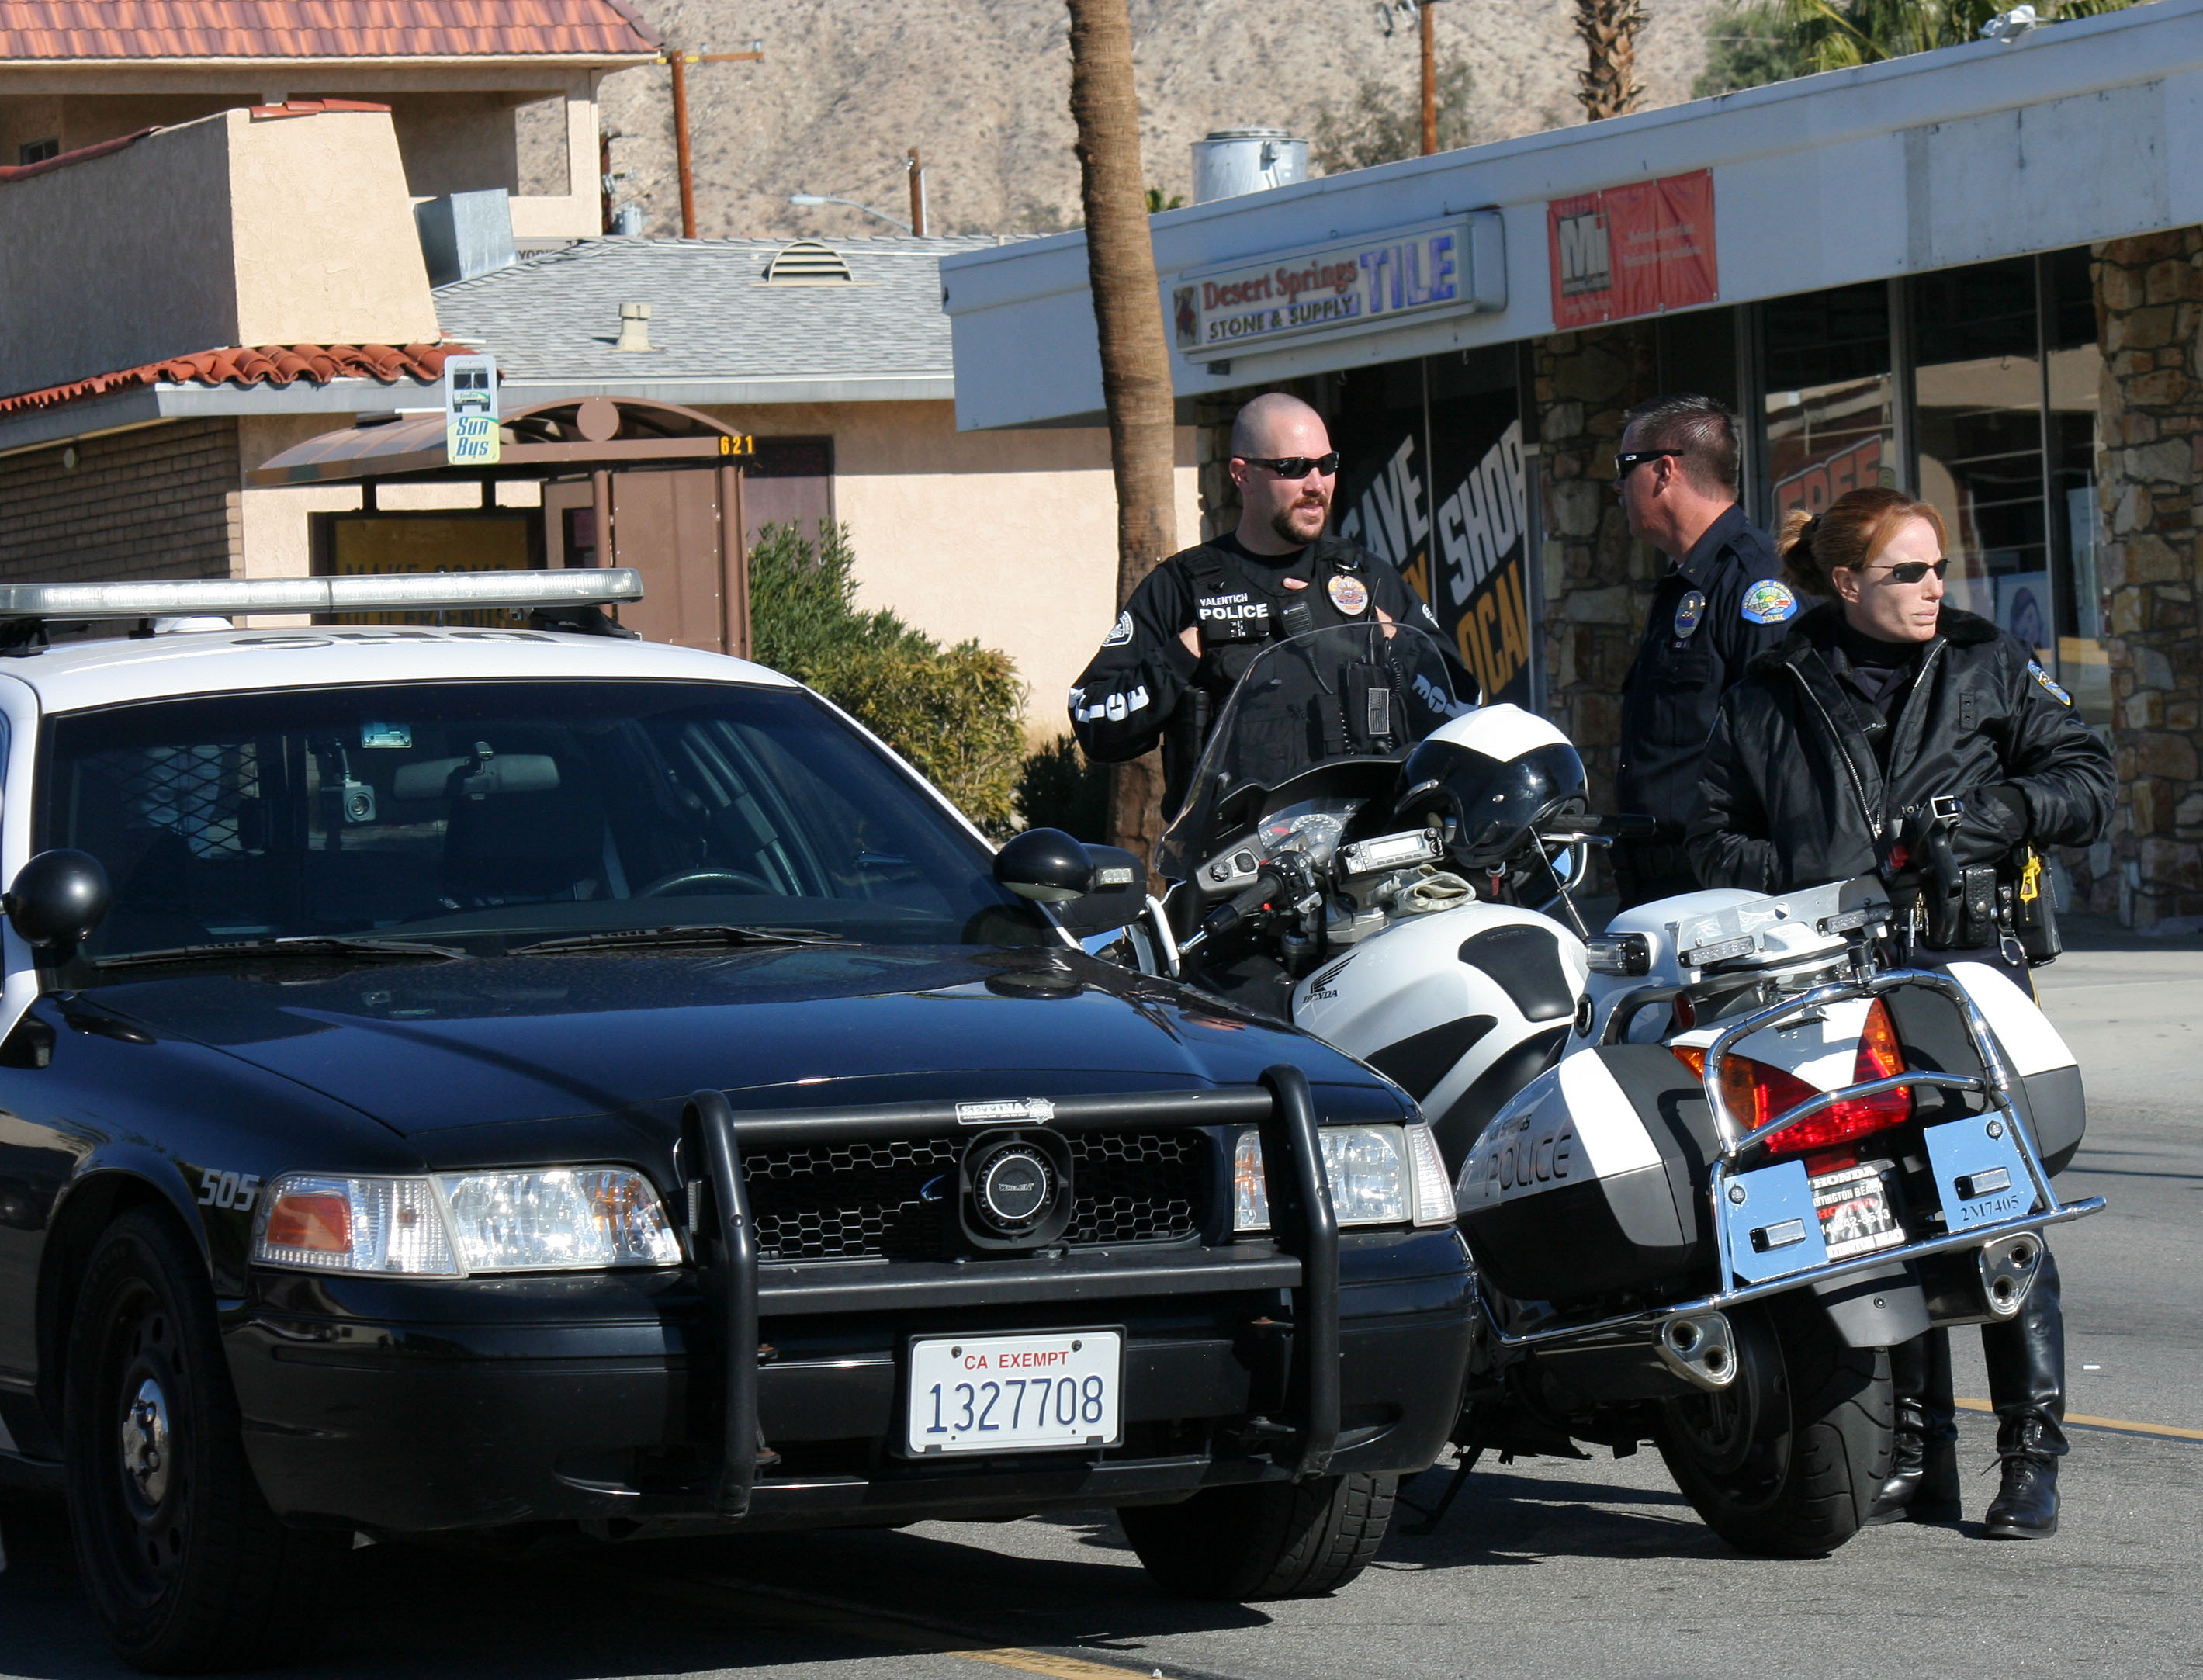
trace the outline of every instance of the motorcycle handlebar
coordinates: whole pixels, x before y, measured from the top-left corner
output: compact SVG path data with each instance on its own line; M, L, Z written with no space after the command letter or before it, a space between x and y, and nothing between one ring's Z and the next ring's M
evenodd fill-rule
M1648 838L1657 831L1657 820L1647 814L1620 813L1600 816L1577 813L1555 815L1539 819L1533 826L1539 835L1552 837L1589 837L1630 840Z

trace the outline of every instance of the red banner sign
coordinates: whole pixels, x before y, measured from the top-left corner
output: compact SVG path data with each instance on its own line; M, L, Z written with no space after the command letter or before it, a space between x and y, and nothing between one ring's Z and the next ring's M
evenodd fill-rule
M1549 253L1555 327L1562 330L1717 301L1719 296L1711 172L1704 171L1640 182L1549 204Z

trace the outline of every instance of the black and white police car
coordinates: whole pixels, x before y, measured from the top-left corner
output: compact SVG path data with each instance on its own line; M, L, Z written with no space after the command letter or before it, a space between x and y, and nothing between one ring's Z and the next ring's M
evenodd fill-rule
M1113 1508L1147 1568L1177 1591L1232 1598L1320 1593L1358 1573L1382 1537L1396 1479L1432 1463L1454 1418L1472 1327L1469 1278L1437 1150L1399 1089L1302 1033L1088 956L1077 940L1127 923L1144 901L1131 861L1039 831L999 853L879 742L804 688L753 664L612 635L600 607L641 593L633 572L601 571L0 589L0 878L9 882L0 1033L0 1476L65 1488L85 1588L120 1653L149 1670L218 1667L263 1654L312 1606L299 1574L368 1538L576 1525L604 1539ZM407 628L334 614L495 608L508 628ZM155 625L157 615L322 612L293 630Z

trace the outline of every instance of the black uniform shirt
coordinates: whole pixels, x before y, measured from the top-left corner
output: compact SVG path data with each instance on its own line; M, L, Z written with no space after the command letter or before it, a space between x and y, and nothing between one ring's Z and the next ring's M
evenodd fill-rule
M1663 840L1678 839L1695 806L1701 757L1722 694L1741 677L1751 659L1780 644L1800 603L1779 577L1781 568L1770 540L1732 505L1656 587L1642 640L1623 686L1617 792L1618 809L1657 819Z
M1438 632L1436 618L1390 565L1365 549L1329 535L1287 556L1254 556L1231 534L1165 559L1142 583L1069 695L1069 719L1088 758L1104 762L1132 759L1166 742L1166 811L1174 810L1202 731L1178 728L1164 741L1182 706L1195 702L1213 714L1261 647L1285 634L1385 617ZM1202 653L1190 653L1179 637L1186 629L1197 630ZM1474 684L1464 673L1455 680L1458 693L1472 694ZM1302 579L1308 587L1289 591L1286 579Z

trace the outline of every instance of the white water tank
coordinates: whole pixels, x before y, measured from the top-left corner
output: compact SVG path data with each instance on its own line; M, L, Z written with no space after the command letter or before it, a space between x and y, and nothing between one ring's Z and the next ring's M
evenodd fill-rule
M1203 139L1192 143L1193 203L1197 204L1250 193L1307 179L1308 142L1277 127L1238 127L1212 132Z

